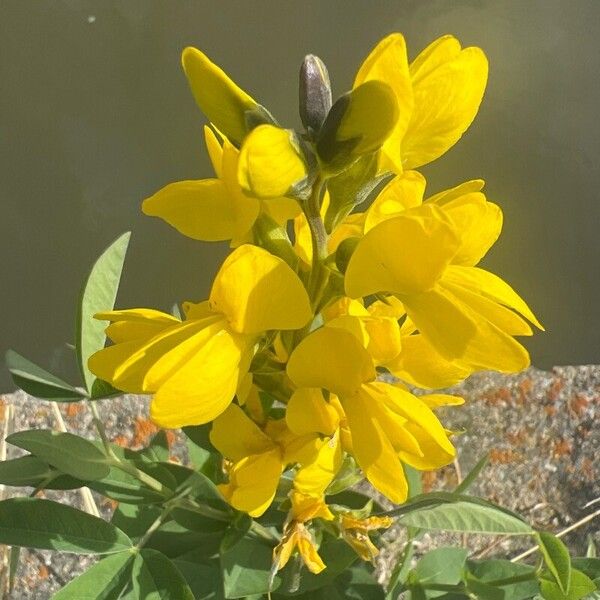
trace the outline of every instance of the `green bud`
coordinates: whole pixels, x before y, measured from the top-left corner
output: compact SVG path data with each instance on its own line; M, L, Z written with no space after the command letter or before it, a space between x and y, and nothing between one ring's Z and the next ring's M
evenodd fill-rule
M328 71L323 61L314 55L307 55L304 59L300 70L299 85L299 109L302 122L311 135L316 134L320 129L327 116L332 105L332 95Z

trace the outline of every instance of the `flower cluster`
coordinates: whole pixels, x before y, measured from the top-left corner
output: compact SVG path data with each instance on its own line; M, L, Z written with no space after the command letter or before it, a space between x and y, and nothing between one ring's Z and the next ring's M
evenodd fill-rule
M106 331L113 344L92 356L88 366L97 376L123 391L152 394L151 417L158 426L170 428L211 423L210 443L222 454L225 482L219 486L223 497L236 509L258 518L271 506L284 481L290 490L282 508L289 511L281 542L274 551L274 569L282 568L295 551L314 574L326 567L316 550L319 526L334 527L366 561L377 553L368 532L389 526L388 520L326 502L348 468L356 470L394 504L407 500L406 466L422 471L437 469L454 460L451 434L436 417L436 408L463 402L455 396L438 393L413 394L411 389L437 390L451 385L480 369L517 372L529 366L528 353L514 336L529 336L540 323L519 295L500 278L477 265L501 233L502 210L486 199L480 179L428 196L425 178L416 169L440 157L457 142L476 116L487 82L487 60L480 48L465 48L451 35L436 40L409 63L403 36L392 33L374 48L358 70L352 89L334 102L324 62L309 54L300 71L300 132L285 127L196 48L185 49L182 64L197 103L210 122L204 137L216 177L171 183L143 202L143 213L160 218L188 237L206 241L229 240L232 250L215 277L208 301L183 303L178 317L151 309L118 310L95 315L110 323Z

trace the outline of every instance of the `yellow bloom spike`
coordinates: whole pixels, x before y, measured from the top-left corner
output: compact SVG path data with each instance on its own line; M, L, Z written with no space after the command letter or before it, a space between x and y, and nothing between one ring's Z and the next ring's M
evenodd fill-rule
M469 126L477 113L487 83L488 65L485 55L479 48L471 47L461 50L460 42L451 36L444 36L434 42L420 54L410 66L410 72L413 90L414 106L402 143L403 166L407 169L416 168L428 163L442 155L457 142Z
M182 52L182 64L196 102L209 121L213 123L226 136L239 145L246 134L245 112L254 109L257 105L256 101L240 88L216 65L202 52L189 46Z
M283 260L258 247L250 245L242 245L225 260L214 281L209 300L212 311L222 313L226 316L232 329L237 332L251 334L277 329L300 329L313 317L307 293L299 278Z
M329 390L338 395L351 394L357 391L363 383L374 379L376 374L372 361L367 352L360 343L351 333L337 328L324 327L315 331L303 340L295 349L288 362L287 372L291 380L299 387L306 387L311 388L322 387Z
M364 61L357 74L354 83L354 88L370 80L385 82L393 91L399 111L399 116L392 131L383 144L380 155L380 170L383 171L389 168L394 172L401 173L403 169L401 157L402 149L402 141L408 125L413 106L413 92L410 78L405 40L401 34L394 33L381 40Z
M307 175L307 169L298 147L294 142L294 135L292 131L265 124L255 128L244 141L240 152L237 175L240 185L247 193L260 198L276 198L288 194L293 186L302 181Z

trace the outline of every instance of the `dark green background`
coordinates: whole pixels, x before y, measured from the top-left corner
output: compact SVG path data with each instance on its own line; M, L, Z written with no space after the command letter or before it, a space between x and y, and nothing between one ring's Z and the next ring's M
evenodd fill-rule
M436 37L451 32L466 45L480 45L490 58L490 80L479 117L460 143L439 161L423 169L432 193L474 177L486 178L488 197L500 203L505 213L504 234L485 263L512 283L532 305L549 331L528 342L535 365L600 363L598 318L599 190L600 3L593 0L456 0L216 2L151 0L45 1L4 0L0 5L0 150L1 350L11 347L53 369L68 373L76 297L85 273L98 253L124 229L134 230L118 304L122 307L151 306L166 309L176 300L204 298L226 246L190 241L159 221L140 214L139 201L169 181L212 176L201 137L203 118L195 107L179 65L180 50L188 44L200 47L288 126L297 125L297 69L305 53L316 53L327 63L337 94L348 90L360 61L380 38L394 30L405 33L411 57ZM10 387L5 371L0 378L0 389Z

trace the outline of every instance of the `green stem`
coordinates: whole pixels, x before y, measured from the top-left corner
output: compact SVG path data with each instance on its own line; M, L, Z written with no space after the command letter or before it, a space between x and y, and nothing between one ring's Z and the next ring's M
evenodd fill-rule
M146 544L152 535L162 524L166 518L170 513L174 507L173 505L166 505L163 510L159 517L155 520L135 546L136 549L139 550Z
M120 460L116 455L113 450L106 434L106 431L100 417L100 415L97 407L95 401L88 398L88 403L93 417L93 421L97 431L100 437L105 450L106 455L110 458L118 461Z
M327 257L327 246L328 236L320 213L322 196L324 189L325 182L319 177L314 183L313 190L304 207L304 210L311 234L312 252L312 266L308 286L308 292L314 308L318 307L323 291L327 283L329 274L328 269L323 265Z
M518 583L531 580L535 580L537 577L537 573L535 570L530 572L515 576L507 578L489 581L484 581L485 584L496 587L501 587Z

